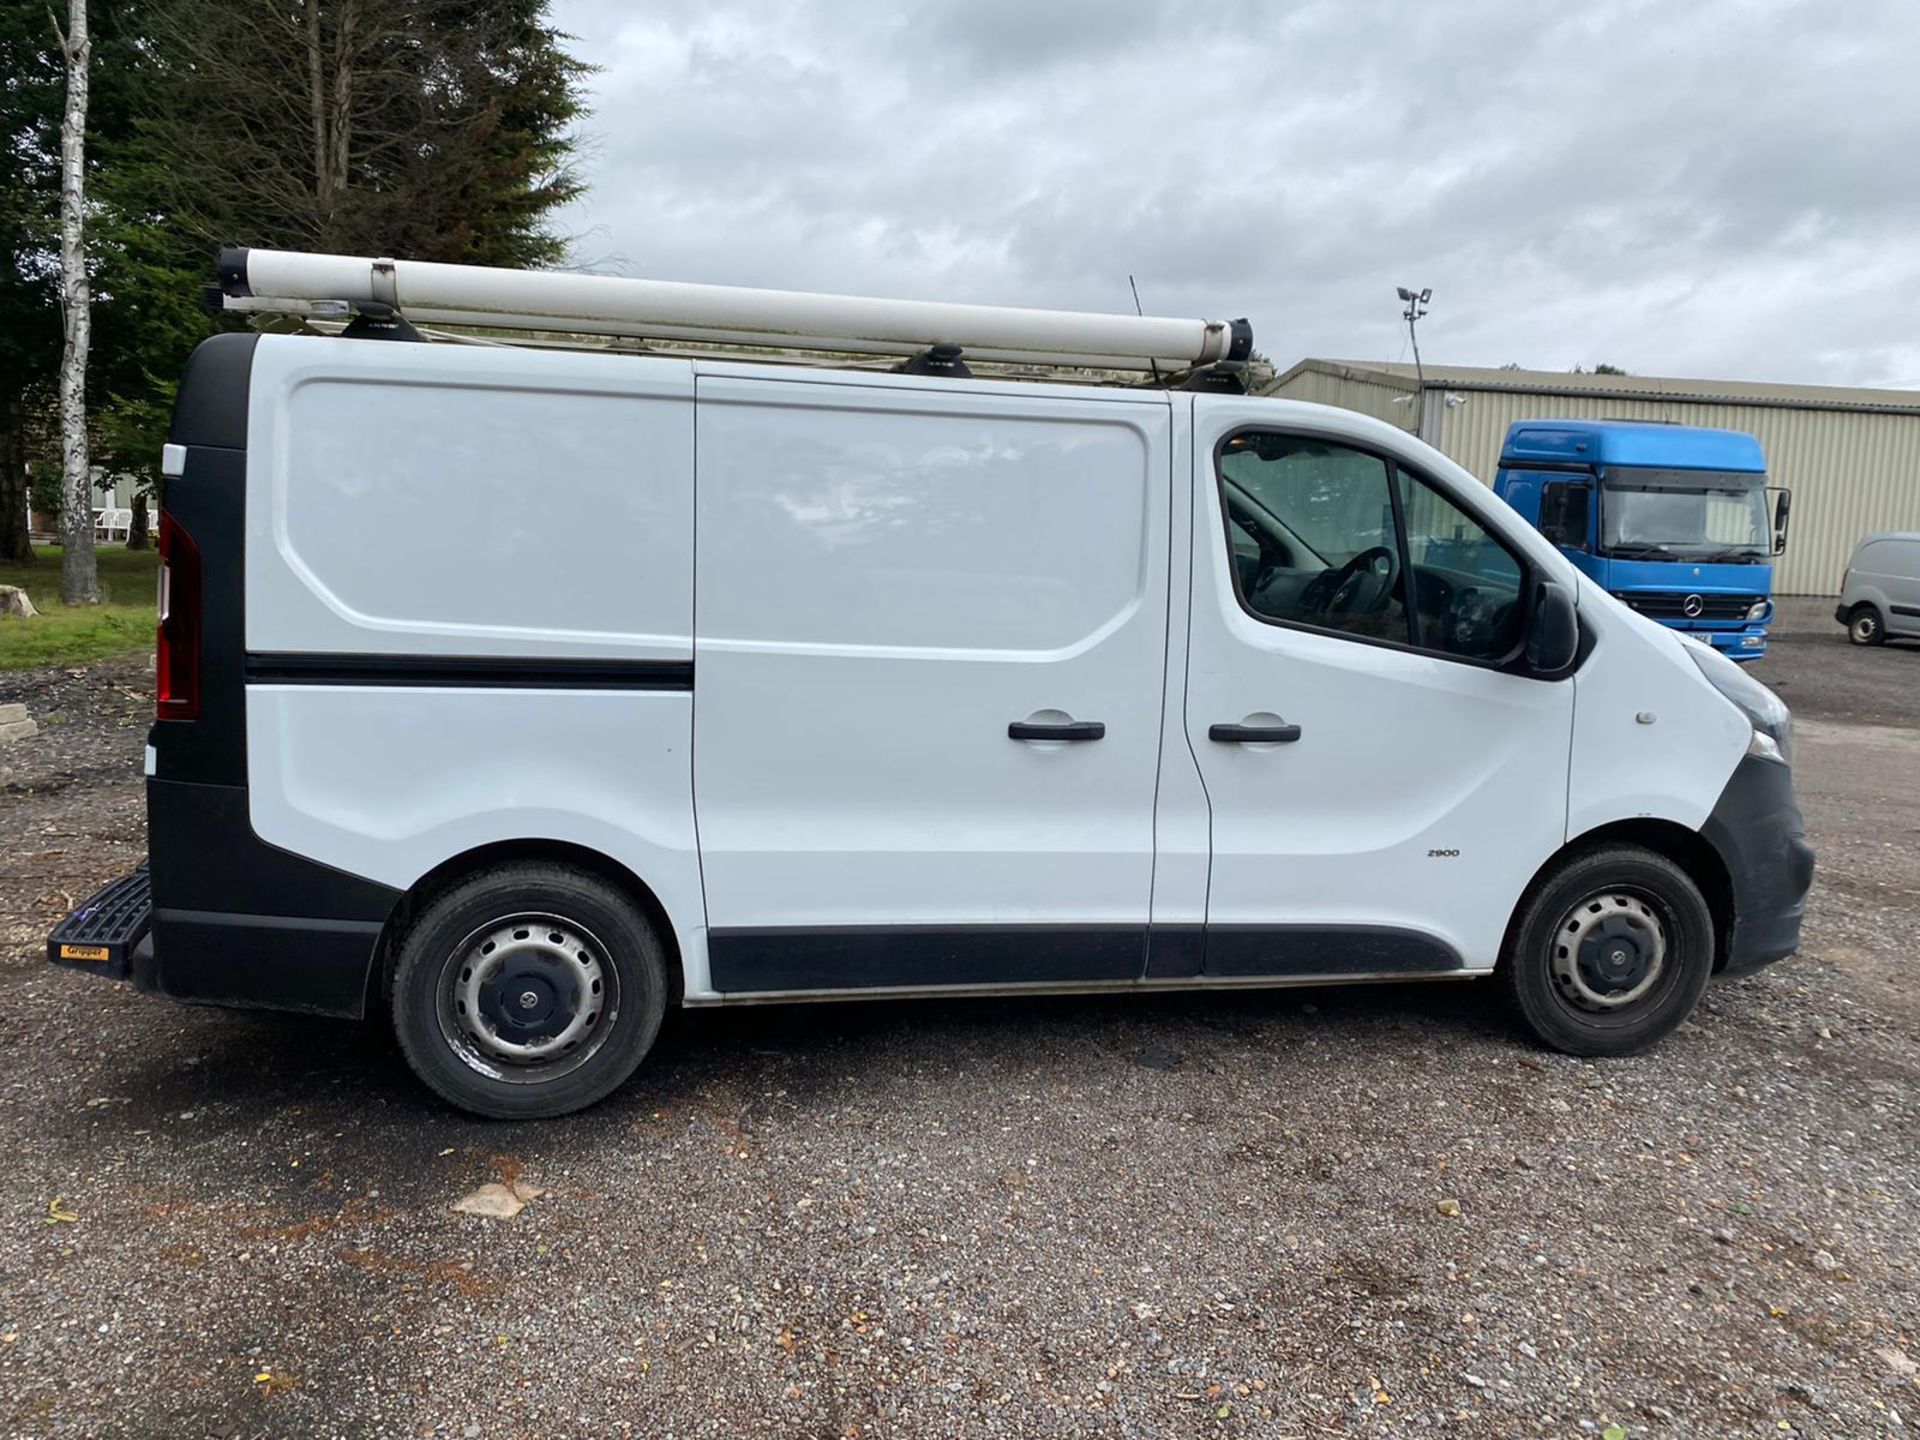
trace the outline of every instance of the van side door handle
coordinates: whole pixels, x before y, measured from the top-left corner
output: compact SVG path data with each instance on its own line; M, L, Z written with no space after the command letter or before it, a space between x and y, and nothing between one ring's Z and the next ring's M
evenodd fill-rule
M1302 730L1298 724L1285 724L1266 726L1231 723L1211 724L1208 734L1210 740L1223 743L1290 743L1301 739Z
M1094 741L1105 737L1105 724L1097 721L1075 721L1052 723L1017 721L1008 725L1008 738L1018 741Z

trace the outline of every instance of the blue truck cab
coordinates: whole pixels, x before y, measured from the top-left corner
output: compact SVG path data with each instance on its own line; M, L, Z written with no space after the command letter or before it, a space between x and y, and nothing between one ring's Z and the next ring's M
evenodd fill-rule
M1763 450L1756 438L1742 432L1646 422L1547 419L1515 422L1507 431L1494 484L1495 491L1611 594L1647 617L1692 634L1737 661L1763 656L1772 606L1772 558L1785 549L1790 493L1767 485ZM1769 515L1768 494L1778 495Z

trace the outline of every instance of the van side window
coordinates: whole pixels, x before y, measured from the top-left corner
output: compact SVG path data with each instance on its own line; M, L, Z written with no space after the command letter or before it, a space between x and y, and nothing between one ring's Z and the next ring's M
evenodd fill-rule
M1500 540L1438 491L1404 471L1397 471L1409 562L1414 576L1416 644L1425 649L1486 661L1505 659L1518 646L1523 619L1521 561ZM1584 506L1585 488L1575 491Z
M1230 435L1221 445L1218 473L1236 593L1248 612L1272 622L1333 631L1475 661L1503 662L1517 650L1524 622L1524 565L1514 551L1438 489L1382 457L1318 437L1250 431ZM1584 487L1561 486L1566 505L1586 515Z
M1381 458L1322 439L1255 431L1230 436L1223 444L1219 462L1220 489L1233 553L1233 578L1239 598L1248 610L1262 618L1405 643L1408 637L1403 570L1394 524L1389 465Z

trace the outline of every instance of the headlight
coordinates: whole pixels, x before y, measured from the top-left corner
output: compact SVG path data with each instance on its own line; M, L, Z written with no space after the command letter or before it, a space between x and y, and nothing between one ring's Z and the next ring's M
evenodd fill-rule
M1785 763L1792 763L1792 724L1790 710L1772 691L1749 676L1742 667L1710 647L1694 644L1684 647L1709 683L1746 716L1752 725L1754 733L1748 754Z
M1772 607L1770 601L1763 598L1755 602L1749 609L1745 618L1750 622L1766 620L1771 612Z

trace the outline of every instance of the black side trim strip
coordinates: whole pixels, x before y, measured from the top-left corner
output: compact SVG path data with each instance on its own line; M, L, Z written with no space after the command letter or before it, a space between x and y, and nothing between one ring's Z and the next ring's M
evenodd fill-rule
M715 928L708 936L712 986L722 993L1066 983L1132 982L1145 978L1430 975L1463 971L1463 960L1445 943L1420 931L1374 926L1222 926L1018 925Z
M735 992L1068 982L1135 981L1144 974L1147 925L1097 926L1039 925L884 926L835 929L807 927L746 927L713 929L708 940L710 973L715 990Z
M1889 609L1894 614L1904 616L1920 616L1920 607L1894 604L1890 604Z
M1163 923L1152 924L1149 932L1146 976L1150 979L1187 978L1202 975L1205 944L1205 926L1198 923Z
M1204 974L1212 976L1321 976L1441 973L1465 969L1462 959L1446 944L1423 932L1383 926L1349 925L1314 926L1210 925L1206 929Z
M539 659L447 656L297 653L248 653L245 678L251 683L357 686L564 688L691 691L694 681L693 661L557 658Z

